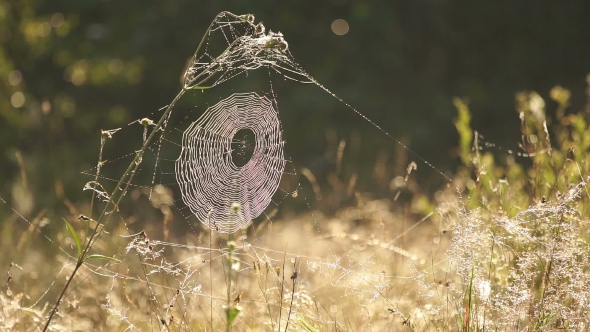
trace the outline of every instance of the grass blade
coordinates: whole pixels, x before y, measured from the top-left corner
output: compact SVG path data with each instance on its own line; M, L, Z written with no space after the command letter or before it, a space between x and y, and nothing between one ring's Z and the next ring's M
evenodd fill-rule
M75 230L68 221L64 218L63 219L64 221L75 242L77 249L77 256L78 260L80 260L82 255L82 248L81 244L80 239L77 234Z
M107 256L99 254L94 254L87 256L85 260L88 259L100 259L113 261L119 263L121 263L121 261L112 257Z

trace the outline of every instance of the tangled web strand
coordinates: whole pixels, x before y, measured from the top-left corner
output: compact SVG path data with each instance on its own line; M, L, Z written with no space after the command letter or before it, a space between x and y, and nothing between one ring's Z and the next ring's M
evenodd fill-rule
M269 204L280 183L285 166L281 126L277 112L268 98L259 96L255 93L235 93L206 110L204 114L187 128L183 135L181 153L175 164L177 181L180 187L183 201L195 216L208 227L221 233L233 233L249 224L251 220L261 215ZM246 129L253 131L255 145L250 159L241 167L236 166L232 158L232 142L237 132Z
M201 83L214 87L244 73L261 68L269 68L285 77L296 81L308 83L316 83L294 60L288 49L288 44L280 32L267 31L262 22L254 24L254 16L250 14L238 16L228 12L222 12L214 19L206 33L201 44L191 59L183 77L184 89L202 89ZM214 46L226 45L220 49Z

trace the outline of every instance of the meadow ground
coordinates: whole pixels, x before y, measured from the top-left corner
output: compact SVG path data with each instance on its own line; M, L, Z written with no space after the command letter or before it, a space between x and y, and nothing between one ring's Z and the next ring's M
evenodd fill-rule
M461 100L454 100L459 113L456 123L460 138L460 156L463 162L449 185L429 200L417 193L407 209L397 206L392 198L371 199L359 192L351 204L326 217L317 210L255 225L230 236L204 231L172 232L168 202L156 194L167 190L160 186L150 204L157 213L125 212L113 213L114 218L98 227L97 237L91 233L98 223L82 215L74 205L65 221L47 219L41 206L37 216L25 219L15 211L0 224L0 265L7 271L0 296L0 326L2 330L41 331L53 312L48 331L220 331L515 331L590 330L590 195L588 185L590 134L584 113L566 113L570 93L556 86L550 94L559 106L552 124L546 119L543 99L535 93L517 94L517 104L522 120L522 139L520 152L497 151L469 126L469 110ZM130 192L128 200L140 199L141 193ZM64 294L55 311L54 306L60 294ZM69 277L74 275L66 290L62 292ZM10 211L8 203L2 203L2 209Z

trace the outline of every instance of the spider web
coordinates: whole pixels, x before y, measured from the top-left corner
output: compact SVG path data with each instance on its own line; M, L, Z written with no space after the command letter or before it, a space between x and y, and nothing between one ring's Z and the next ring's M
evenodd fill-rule
M143 142L151 129L156 128L159 133L154 143L149 145L141 160L141 164L134 173L134 181L125 183L135 192L139 191L159 207L163 204L173 206L187 219L195 219L221 233L234 233L262 214L270 220L286 197L296 197L299 186L295 169L290 158L284 156L284 145L278 104L271 82L270 91L260 96L253 92L242 92L250 86L256 69L267 68L267 75L273 73L292 80L309 83L288 52L288 45L281 34L266 30L262 23L255 24L253 15L239 16L223 11L212 22L182 76L183 89L188 92L172 110L163 116L164 108L151 114L151 118L163 120L159 126L149 118L134 121L128 125L133 131L143 125ZM125 160L133 158L135 154L114 158L102 158L102 147L99 167L82 172L96 178L84 188L93 191L98 197L107 200L108 183L116 184L121 167L110 167L115 164L123 165ZM253 131L254 137L237 141L236 133L245 129ZM233 150L252 150L251 157L245 158ZM233 159L248 159L245 165L236 166ZM223 83L226 88L221 92L214 88ZM107 132L109 136L116 133L119 129ZM207 102L203 102L205 96L213 97ZM190 90L207 92L190 94ZM196 102L197 106L185 107ZM148 176L152 182L145 183Z
M197 121L184 131L182 149L175 165L176 179L181 188L183 202L202 223L222 233L232 233L247 225L264 211L272 201L276 207L288 196L295 196L299 185L296 179L283 179L278 196L272 199L284 175L296 177L296 172L290 159L285 159L283 151L284 145L281 124L278 114L278 103L271 84L269 96L258 97L255 93L235 93L209 108ZM184 90L197 90L208 89L237 80L238 76L252 76L252 72L258 69L265 68L284 77L303 83L306 75L293 60L288 50L288 45L281 33L267 32L262 22L255 24L253 14L238 16L223 11L214 19L197 50L189 62L183 77ZM253 140L243 142L254 146L251 159L244 166L236 168L229 158L232 154L231 140L239 129L251 129L255 135ZM165 142L170 142L170 137L165 134L168 123L164 123L164 129L155 156L155 170L152 184L153 188L159 171L162 180L168 173L160 158ZM212 135L221 138L225 143L212 143ZM234 129L221 133L217 130L228 126ZM232 121L233 114L238 114ZM218 159L210 159L215 155ZM205 145L207 150L201 150Z
M154 118L162 117L161 126L156 127L161 132L157 143L148 147L153 159L146 163L146 156L142 156L145 164L152 164L154 168L144 167L141 171L152 174L151 185L141 185L136 182L129 185L149 188L150 200L155 189L162 191L161 185L169 188L179 187L181 199L167 198L187 218L195 217L203 224L222 233L233 233L249 224L255 218L262 214L271 202L275 208L287 197L296 196L300 186L295 169L290 159L283 156L284 145L278 103L271 80L268 95L258 98L243 98L237 96L257 96L251 92L242 92L250 85L251 78L259 72L277 75L284 80L316 85L342 103L448 180L448 177L387 132L319 83L299 66L290 52L288 43L280 32L267 31L262 22L256 23L253 15L236 15L223 11L213 20L194 55L190 59L182 77L183 91L204 91L195 98L201 99L205 95L217 96L219 101L214 105L208 107L197 121L193 122L195 116L192 111L179 111L177 105L171 105L164 114L153 113ZM231 161L233 136L241 129L254 129L255 138L247 143L253 146L254 153L251 160L244 166L238 167ZM264 106L255 106L253 100L264 101ZM116 175L107 178L104 173L96 178L117 179ZM95 175L101 170L88 170L86 174ZM99 190L95 184L91 184L88 189ZM222 91L216 88L222 83L226 88ZM291 179L284 179L282 175L291 175ZM142 123L140 119L130 124ZM272 196L280 188L278 195ZM178 133L184 133L180 139ZM230 95L227 90L235 92Z
M284 77L299 81L315 82L294 60L288 48L288 44L280 32L267 31L262 22L255 24L255 17L251 14L237 16L228 12L222 12L216 16L203 38L197 50L189 62L183 77L184 89L202 89L204 85L213 87L225 82L232 78L244 73L265 67L280 73Z
M312 188L303 188L292 160L287 155L277 95L273 87L273 74L283 80L317 86L397 143L444 177L448 177L387 132L319 83L299 66L290 52L288 43L281 33L266 30L262 22L256 23L252 14L238 16L225 11L217 15L207 30L196 52L190 59L182 76L183 90L193 92L183 105L174 105L168 114L165 107L149 116L155 119L162 117L163 121L158 129L158 138L147 149L137 173L143 173L143 179L127 183L133 188L131 197L147 196L152 206L163 211L165 224L171 220L172 213L168 208L173 207L195 226L190 220L194 219L220 234L232 234L250 225L254 219L263 216L263 221L250 232L255 235L274 218L280 205L288 198L301 198L309 209L308 196L319 196L313 176L306 168L301 172L312 184ZM134 152L126 156L99 162L99 168L84 172L104 182L117 182L118 168L109 176L106 165L132 159ZM382 247L412 260L417 259L416 255L394 245L408 230L388 242L378 242ZM130 123L128 127L143 128L143 142L154 125L154 121L145 118ZM257 73L270 84L265 93L250 92ZM107 191L95 181L85 187L106 198ZM319 218L311 215L312 228L302 232L320 234ZM266 242L259 249L279 253L282 249ZM241 139L237 135L244 129L253 131L253 137ZM383 209L382 203L376 203L376 210ZM344 217L348 219L358 218L352 214ZM210 96L209 102L203 102L204 96ZM352 236L353 241L365 239ZM222 84L225 88L221 90L215 88ZM309 189L308 193L300 194L305 189Z
M184 132L182 142L182 151L176 162L176 177L182 193L182 200L200 221L221 233L233 233L246 226L266 209L279 185L285 165L280 121L271 101L254 93L247 94L233 94L210 108ZM251 130L254 134L256 143L252 155L243 166L238 167L232 159L232 141L237 132L244 129Z

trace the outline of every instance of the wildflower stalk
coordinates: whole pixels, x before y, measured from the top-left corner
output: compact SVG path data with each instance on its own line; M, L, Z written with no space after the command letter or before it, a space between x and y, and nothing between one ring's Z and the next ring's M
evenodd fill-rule
M470 330L470 320L472 312L471 308L472 304L473 291L474 271L474 266L472 266L472 268L469 286L468 293L467 303L465 309L465 313L464 322L465 326L464 330L467 332L471 331Z
M285 328L285 332L287 332L289 324L292 311L294 298L296 289L296 284L298 276L297 266L298 266L297 261L295 261L294 265L294 269L290 278L291 278L292 282L292 290L290 306L287 318L287 322Z
M227 278L227 294L226 317L226 332L230 332L232 329L233 323L241 311L241 307L239 305L241 297L241 293L239 293L232 303L231 297L232 291L232 285L235 278L237 281L237 276L232 272L235 267L234 256L234 252L236 248L236 244L233 240L233 235L229 233L229 239L227 245L229 250L227 260L228 273Z
M114 212L118 207L122 199L125 195L131 183L142 160L143 154L156 135L162 128L166 120L177 103L187 90L195 90L209 88L201 86L217 73L214 71L197 83L195 83L204 73L188 80L180 91L168 106L151 132L144 140L141 149L137 152L135 156L113 190L104 208L97 219L96 224L87 240L84 247L79 254L74 268L53 306L42 331L46 332L59 307L64 296L76 274L85 261L89 256L89 251L100 233L101 226L105 225L110 219L113 214L108 212L112 206ZM203 37L195 53L195 57L203 45L212 27L211 24ZM103 145L103 140L101 140L101 152ZM91 200L94 201L94 193ZM125 187L121 190L125 182Z

